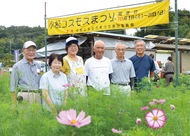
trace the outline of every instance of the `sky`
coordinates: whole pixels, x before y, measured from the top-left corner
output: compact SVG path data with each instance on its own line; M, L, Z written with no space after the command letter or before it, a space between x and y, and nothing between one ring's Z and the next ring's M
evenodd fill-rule
M0 10L0 27L1 25L7 27L8 27L12 25L17 26L23 26L23 25L31 27L39 26L44 27L45 25L45 21L44 17L45 11L45 1L46 3L46 17L48 18L52 17L56 17L68 15L78 13L91 11L95 11L100 9L104 9L108 8L125 6L129 5L143 3L148 2L152 2L155 0L45 0L47 1L41 0L0 0L1 7ZM190 11L190 0L177 0L177 5L178 9L185 9ZM170 5L174 12L175 6L175 0L170 0ZM149 4L151 3L146 3ZM140 5L135 5L138 6Z

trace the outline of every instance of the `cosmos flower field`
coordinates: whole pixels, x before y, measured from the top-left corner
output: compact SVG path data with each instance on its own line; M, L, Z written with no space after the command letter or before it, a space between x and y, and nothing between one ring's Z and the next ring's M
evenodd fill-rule
M100 91L96 91L92 89L87 90L88 96L84 97L72 92L75 90L69 89L69 98L66 105L58 110L57 116L55 116L38 104L33 104L21 103L15 107L12 104L10 96L9 84L10 84L10 72L5 72L0 74L0 125L1 123L0 132L1 136L60 136L112 136L116 135L127 136L186 136L190 135L190 77L187 75L179 75L179 85L172 84L166 87L164 79L162 79L156 83L152 82L150 84L146 82L146 78L143 82L145 85L144 89L137 92L133 90L130 96L125 95L119 91L117 86L111 86L111 96L106 96Z

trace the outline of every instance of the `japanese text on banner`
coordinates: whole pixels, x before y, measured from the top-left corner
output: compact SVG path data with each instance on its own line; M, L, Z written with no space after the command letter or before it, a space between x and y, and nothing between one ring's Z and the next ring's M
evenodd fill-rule
M137 28L156 25L161 24L165 24L169 23L169 0L165 0L165 1L147 5L133 8L126 8L111 10L107 10L98 12L79 15L60 18L49 18L48 21L48 35L72 34L75 33L83 33L95 31L112 30L120 29Z

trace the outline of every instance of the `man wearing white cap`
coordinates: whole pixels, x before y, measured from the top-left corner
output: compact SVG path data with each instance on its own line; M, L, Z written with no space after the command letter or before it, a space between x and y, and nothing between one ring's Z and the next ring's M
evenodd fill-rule
M36 52L36 45L35 43L31 41L28 41L24 43L22 51L24 56L22 60L21 60L15 64L14 65L12 69L10 87L11 87L10 92L11 90L11 97L14 105L15 104L16 105L18 100L18 102L22 101L30 102L34 102L41 103L41 98L40 94L38 90L39 89L40 73L39 75L40 69L40 65L36 62L34 60Z

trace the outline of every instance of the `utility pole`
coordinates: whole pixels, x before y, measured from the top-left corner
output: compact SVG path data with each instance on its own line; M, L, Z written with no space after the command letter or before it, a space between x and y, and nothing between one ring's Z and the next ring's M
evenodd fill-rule
M178 86L178 13L177 4L177 0L175 0L175 17L174 21L175 27L175 46L176 60L176 67L175 65L176 69L176 73L175 71L176 75L176 86Z
M11 53L11 40L9 41L10 43L10 55Z
M44 31L44 37L45 51L45 70L47 73L47 45L46 38L47 34L46 29L47 29L46 26L46 1L45 3L45 8L44 21L45 25L44 23L45 26Z

